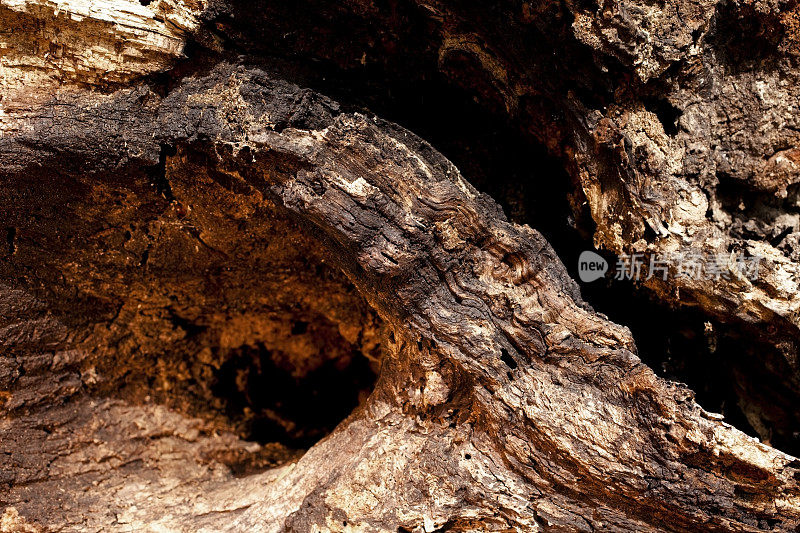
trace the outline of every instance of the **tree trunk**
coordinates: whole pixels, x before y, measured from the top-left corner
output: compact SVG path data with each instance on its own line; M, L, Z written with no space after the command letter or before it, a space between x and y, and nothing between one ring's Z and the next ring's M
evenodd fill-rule
M0 257L0 393L3 400L0 445L0 531L334 531L794 531L800 528L800 461L768 444L793 452L798 431L798 255L796 140L798 127L795 6L676 1L643 6L626 2L524 3L395 2L385 6L354 0L339 4L182 1L1 0L0 227L6 238ZM662 306L687 307L742 348L721 365L745 419L767 444L700 407L688 387L656 375L639 357L632 332L592 308L556 251L536 228L510 221L499 204L473 186L450 160L402 125L402 107L391 107L434 78L445 96L465 94L524 147L539 142L566 172L526 185L488 174L474 139L444 124L448 147L472 167L476 182L512 202L556 190L545 179L562 179L559 201L570 201L573 231L607 251L646 255L698 252L762 257L757 280L729 274L709 282L669 273L632 288ZM545 218L522 209L519 218L535 224Z

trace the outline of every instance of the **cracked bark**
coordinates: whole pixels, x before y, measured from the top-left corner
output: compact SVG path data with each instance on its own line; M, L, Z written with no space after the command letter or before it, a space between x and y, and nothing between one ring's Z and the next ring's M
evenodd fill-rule
M244 5L108 2L92 12L81 2L3 2L1 17L31 16L42 31L68 24L73 40L60 51L59 65L33 63L26 45L43 34L15 31L5 69L0 149L7 247L1 269L3 428L3 527L63 530L117 529L323 531L545 530L562 531L792 531L800 525L796 459L747 436L697 405L689 388L660 378L639 360L630 331L593 311L551 247L536 229L508 222L499 205L469 184L454 165L422 139L389 121L347 108L246 59L230 61L211 53L185 72L177 65L168 83L138 76L164 71L189 38L223 56L226 46L253 56L264 51L248 33L265 19L243 20ZM755 189L788 196L792 175L776 153L759 174L739 176L718 166L727 153L759 158L770 146L790 142L782 137L742 147L723 142L711 167L695 145L726 137L731 120L692 130L692 124L737 102L724 88L737 85L737 73L720 78L719 97L697 100L702 81L682 72L667 89L646 86L676 64L687 69L698 53L714 68L715 48L704 57L695 42L724 20L740 21L715 4L672 4L640 10L616 2L599 13L568 3L554 8L504 5L488 15L444 3L427 5L429 40L418 46L422 63L433 52L437 69L474 89L487 103L564 157L596 225L595 241L616 250L665 250L704 242L718 250L729 245L739 227L723 208L709 219L700 195L720 200L710 175L755 182ZM257 445L237 437L253 424L253 415L231 416L217 391L225 367L248 410L257 405L251 379L269 363L301 380L328 364L351 367L360 356L379 374L371 394L359 373L344 388L365 392L354 412L299 458L298 446L331 428L271 404L264 412L278 443ZM772 266L754 287L672 280L650 288L665 301L687 293L710 315L757 329L773 324L778 356L792 355L794 294L778 283L788 267ZM128 42L142 63L130 63L131 50L112 50L97 69L79 53L125 37L113 19L135 12L140 39ZM652 89L683 111L674 138L642 102ZM577 71L555 76L554 60L524 61L524 57L558 39ZM326 36L310 39L303 51L341 62L364 35L355 30L351 44L327 49ZM334 17L381 20L386 15L357 2L330 9ZM513 8L513 29L554 30L550 39L523 44L525 32L501 32L499 24ZM604 62L635 77L629 86L599 86ZM609 98L602 117L581 88L558 92L583 74L598 99ZM654 43L634 30L654 21L675 31ZM783 265L778 249L752 239L743 241ZM793 391L793 377L768 368L764 375ZM750 19L787 22L764 7ZM771 79L755 67L741 75L769 84ZM785 428L793 425L785 397L779 408ZM255 361L252 367L227 366L238 357ZM462 32L465 21L481 21L476 31ZM148 38L169 28L171 41ZM529 81L547 73L541 87Z

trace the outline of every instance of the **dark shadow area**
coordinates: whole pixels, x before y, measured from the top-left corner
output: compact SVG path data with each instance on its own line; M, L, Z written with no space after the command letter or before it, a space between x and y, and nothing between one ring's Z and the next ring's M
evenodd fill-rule
M340 359L329 360L301 375L294 369L280 362L283 358L261 345L242 347L217 370L212 392L224 402L226 414L241 430L243 438L263 443L278 442L294 448L308 448L329 433L363 401L372 390L376 377L366 357L356 352Z
M776 13L762 13L752 4L729 1L718 3L707 39L709 43L716 51L731 74L737 74L753 70L765 64L776 63L780 44L784 38L785 31Z
M666 134L670 136L675 136L678 132L678 120L682 114L681 111L664 98L645 98L643 102L647 110L656 114L663 127Z

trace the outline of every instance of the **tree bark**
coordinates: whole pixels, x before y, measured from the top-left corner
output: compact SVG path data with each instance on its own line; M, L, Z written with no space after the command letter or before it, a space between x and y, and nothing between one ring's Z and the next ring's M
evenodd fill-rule
M319 23L268 19L280 6L253 18L244 4L157 1L147 5L119 0L98 3L3 0L0 15L12 31L4 48L0 159L6 249L0 261L0 381L3 400L1 529L233 531L793 531L800 526L799 461L739 431L699 406L688 387L660 378L639 359L631 332L591 309L548 241L534 228L509 222L499 204L470 185L453 163L410 130L282 79L309 73L284 58L256 65L271 45L253 35L258 29ZM709 316L740 326L771 347L762 379L786 389L771 415L759 390L741 396L776 434L792 433L797 374L780 372L790 364L796 335L794 259L760 229L746 239L736 236L746 221L729 213L717 183L721 174L777 199L791 197L790 155L761 157L793 142L775 117L791 96L767 97L772 83L788 94L796 86L754 60L744 71L715 74L732 64L719 49L734 50L732 21L756 20L777 64L793 65L788 15L760 7L678 3L640 8L624 3L589 5L466 7L448 3L408 3L389 13L355 1L319 11L332 21L388 21L395 41L425 64L475 91L487 108L547 144L571 172L577 220L587 204L596 243L614 250L658 253L692 248L731 251L734 244L758 250L769 263L755 284L737 278L702 284L674 276L646 284L659 300L700 307ZM284 387L277 374L302 385L333 379L355 407L343 421L291 410L258 387ZM351 70L354 50L371 36L356 23L351 40L332 48L345 33L315 36L297 50ZM678 133L643 106L654 94L681 111ZM558 59L533 57L556 42L573 71L563 73ZM759 119L736 121L731 109L756 117L748 98L760 90ZM331 400L308 392L310 410L327 411ZM641 33L654 21L668 32L653 40ZM270 428L260 444L249 441L255 425ZM626 84L602 82L607 73L631 76ZM704 60L711 82L688 70ZM188 42L204 51L180 63ZM736 141L739 131L760 135L752 142ZM420 43L408 37L419 24L425 29ZM736 154L746 171L724 166Z

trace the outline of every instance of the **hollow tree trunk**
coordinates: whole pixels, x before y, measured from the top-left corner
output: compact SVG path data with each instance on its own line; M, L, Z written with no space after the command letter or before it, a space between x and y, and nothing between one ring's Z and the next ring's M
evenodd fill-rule
M799 462L703 411L687 387L662 379L639 360L631 333L590 308L549 243L534 228L509 222L496 202L475 189L445 156L400 126L284 80L317 78L282 46L347 71L383 49L389 70L408 52L401 75L421 76L430 67L474 91L490 109L545 143L571 170L576 218L588 214L595 223L595 242L614 250L660 252L697 246L730 251L735 244L759 250L769 264L757 282L735 279L704 285L673 276L649 286L659 300L694 304L710 316L744 328L772 348L760 377L784 389L772 412L757 387L742 400L779 435L792 433L797 374L791 365L797 336L795 258L766 233L765 221L745 240L715 181L720 175L749 184L780 211L793 183L794 107L778 120L795 89L790 15L751 4L670 3L642 8L624 2L595 5L400 3L384 10L360 1L321 7L307 20L281 16L293 8L242 3L2 0L0 144L5 248L0 260L0 382L3 389L1 527L12 530L453 531L793 531L800 526ZM292 383L307 383L324 368L357 368L331 377L358 406L342 421L292 412L277 400L257 422L270 429L260 445L240 438L265 392L253 387L253 376L286 374ZM774 70L752 57L738 72L732 69L736 28L750 20L760 28L758 54L771 54ZM682 111L678 131L643 104L654 100ZM349 22L338 30L310 32L322 20ZM296 25L310 36L304 43L279 30ZM309 410L326 410L330 399L311 396ZM371 34L362 22L384 24L385 34ZM371 393L367 373L379 373ZM299 451L337 425L305 453ZM228 381L235 399L219 390Z

